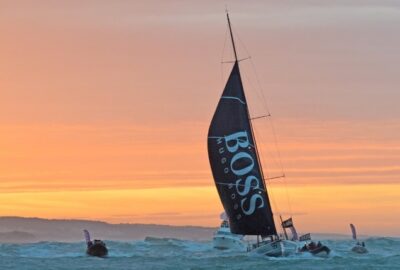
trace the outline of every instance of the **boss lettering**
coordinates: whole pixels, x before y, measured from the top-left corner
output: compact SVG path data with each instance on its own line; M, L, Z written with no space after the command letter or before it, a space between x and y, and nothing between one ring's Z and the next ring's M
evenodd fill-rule
M245 215L249 215L253 214L256 208L260 208L264 206L264 202L263 197L259 194L254 194L250 199L250 203L248 208L246 210L244 207L245 201L246 203L247 198L242 199L241 202L241 207ZM257 205L258 203L258 207Z
M246 215L252 215L256 210L256 209L264 207L265 203L263 193L255 193L254 190L260 190L260 181L258 171L253 171L255 165L255 156L250 147L250 143L247 131L241 131L230 134L224 137L225 141L225 148L220 146L218 150L220 154L225 156L221 160L221 164L227 163L227 165L224 169L224 174L231 173L238 179L232 187L235 186L230 195L232 200L239 200L235 208L242 212L239 216ZM254 172L257 175L253 175Z
M253 189L251 190L258 189L259 189L259 182L258 178L252 175L251 175L246 178L244 186L243 184L241 184L242 179L237 180L236 183L236 189L238 194L242 196L246 196L249 192L251 187ZM242 190L239 189L242 187Z
M246 131L242 131L226 136L225 135L225 140L226 146L229 152L233 153L237 152L239 147L243 148L247 148L249 145L248 136Z
M242 176L248 173L253 169L254 165L254 161L250 154L249 154L245 152L240 152L236 154L235 154L231 161L231 164L230 164L232 172L236 175L238 176ZM242 168L234 168L237 167L244 164L246 166ZM240 165L238 166L234 166L235 162L236 163Z

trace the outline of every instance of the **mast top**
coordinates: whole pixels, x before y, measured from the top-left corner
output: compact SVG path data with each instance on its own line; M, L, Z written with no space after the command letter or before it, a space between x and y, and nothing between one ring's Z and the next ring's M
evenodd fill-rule
M235 58L235 62L239 61L238 60L236 49L235 43L234 41L233 34L230 21L228 10L226 10L227 19L230 32L231 40L234 53Z

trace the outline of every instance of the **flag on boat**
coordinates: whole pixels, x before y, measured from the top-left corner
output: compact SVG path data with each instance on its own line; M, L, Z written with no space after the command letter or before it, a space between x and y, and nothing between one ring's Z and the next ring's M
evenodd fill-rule
M290 228L292 236L292 240L295 241L299 240L298 239L298 235L296 230L294 226L291 226Z
M293 227L293 222L292 218L290 218L282 222L282 227L284 228L288 228Z
M292 240L296 241L297 239L298 241L298 235L296 230L294 226L292 218L290 218L284 221L282 221L282 227L286 229L287 228L289 228L291 232L292 236Z
M351 229L352 233L352 238L355 240L357 240L357 236L355 226L352 224L350 224Z
M305 234L299 237L299 241L306 241L311 240L311 235L312 234L309 233Z

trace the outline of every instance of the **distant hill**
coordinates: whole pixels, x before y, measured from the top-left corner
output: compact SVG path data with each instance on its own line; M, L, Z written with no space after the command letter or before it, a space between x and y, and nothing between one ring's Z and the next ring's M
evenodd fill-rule
M0 242L3 243L19 243L34 242L36 241L36 237L33 234L25 232L17 231L12 231L10 232L0 232Z
M88 229L93 238L124 241L143 239L147 236L158 237L165 237L196 240L210 240L216 228L189 226L175 226L148 224L111 224L99 221L81 220L69 220L47 219L34 218L12 217L0 217L0 242L26 242L49 241L65 241L70 242L79 241L83 241L83 236L82 229Z
M70 220L48 219L34 218L12 217L0 217L0 242L12 242L16 243L27 242L50 241L70 242L83 241L83 236L82 229L88 229L93 238L122 241L142 240L147 237L168 238L175 238L193 240L201 240L210 241L216 228L195 226L174 226L150 224L112 224L100 221L82 220ZM350 239L350 235L312 233L313 239Z

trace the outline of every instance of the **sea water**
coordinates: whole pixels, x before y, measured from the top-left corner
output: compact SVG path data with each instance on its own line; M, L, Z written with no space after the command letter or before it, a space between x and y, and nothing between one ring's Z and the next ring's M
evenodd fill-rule
M322 241L332 249L331 254L326 258L315 257L310 254L295 255L283 258L272 258L257 256L244 252L221 251L213 249L211 241L193 241L163 238L153 238L149 237L144 240L127 242L106 241L109 251L109 256L105 258L88 257L85 253L85 242L75 243L43 242L29 244L0 244L0 269L9 270L16 269L20 270L29 269L45 270L50 269L116 269L120 270L129 269L292 269L300 269L304 270L311 269L400 269L400 239L390 238L371 238L364 240L370 253L361 255L350 252L354 241L332 240L326 240Z

